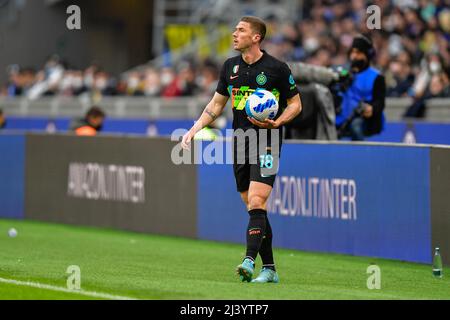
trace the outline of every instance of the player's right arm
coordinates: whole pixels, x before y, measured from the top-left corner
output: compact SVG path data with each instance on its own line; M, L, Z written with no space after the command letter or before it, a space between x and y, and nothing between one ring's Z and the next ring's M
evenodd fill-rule
M195 123L191 129L183 136L181 145L183 149L187 149L192 139L194 138L195 134L213 122L217 117L221 115L225 107L229 97L216 92L213 97L211 101L208 103L199 119Z

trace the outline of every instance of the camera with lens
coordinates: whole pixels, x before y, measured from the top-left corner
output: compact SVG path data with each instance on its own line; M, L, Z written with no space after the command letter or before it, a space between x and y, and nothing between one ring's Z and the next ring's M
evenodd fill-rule
M352 73L348 70L341 66L333 68L329 68L298 62L287 63L290 68L295 79L301 83L319 83L328 87L331 92L333 97L334 107L336 114L340 114L341 110L342 94L351 86L353 79Z

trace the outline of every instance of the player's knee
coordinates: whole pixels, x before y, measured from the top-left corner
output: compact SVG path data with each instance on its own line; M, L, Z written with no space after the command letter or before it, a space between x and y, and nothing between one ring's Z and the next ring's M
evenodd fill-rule
M265 209L265 205L266 201L267 200L262 197L258 196L250 196L248 200L248 206L250 210L259 209Z

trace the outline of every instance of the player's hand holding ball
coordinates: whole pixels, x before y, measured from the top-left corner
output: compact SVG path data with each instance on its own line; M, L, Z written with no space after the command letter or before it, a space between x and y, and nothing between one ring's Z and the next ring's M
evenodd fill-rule
M248 120L253 124L259 127L267 129L272 129L277 128L281 125L274 119L278 112L278 102L275 96L270 92L266 90L262 89L257 89L254 93L249 96L246 102L245 109L248 116Z
M250 117L248 117L248 120L255 125L261 128L270 129L275 129L279 127L280 126L276 121L269 119L267 119L262 122Z

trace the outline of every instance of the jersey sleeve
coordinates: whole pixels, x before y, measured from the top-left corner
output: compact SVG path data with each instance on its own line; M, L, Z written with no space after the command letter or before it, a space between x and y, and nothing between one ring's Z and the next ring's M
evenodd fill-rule
M227 75L226 74L227 67L227 62L225 62L222 67L218 83L216 90L216 92L224 96L230 96L230 94L228 91Z
M280 68L280 81L279 88L280 86L281 95L285 97L287 99L289 99L295 96L295 95L299 93L294 79L290 69L287 65L286 63L282 63L281 67Z

